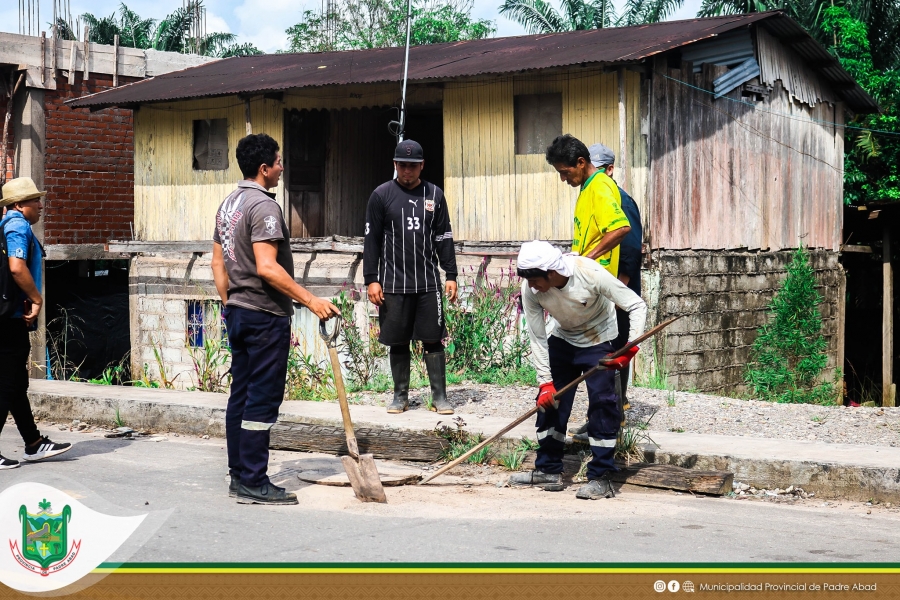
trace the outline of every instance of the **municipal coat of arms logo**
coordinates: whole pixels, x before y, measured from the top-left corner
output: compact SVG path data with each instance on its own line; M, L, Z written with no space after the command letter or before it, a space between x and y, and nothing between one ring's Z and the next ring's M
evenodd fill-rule
M10 540L10 548L17 562L23 567L42 576L47 576L68 567L75 559L79 551L81 542L73 540L70 547L67 528L71 517L71 508L66 504L59 513L53 513L51 503L44 499L38 503L39 512L31 513L23 503L19 510L19 519L22 525L21 542L21 552L18 546L19 541Z

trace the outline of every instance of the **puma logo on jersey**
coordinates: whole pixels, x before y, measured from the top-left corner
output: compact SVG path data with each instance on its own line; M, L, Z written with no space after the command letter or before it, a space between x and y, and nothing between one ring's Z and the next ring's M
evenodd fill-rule
M414 204L415 207L417 207L417 202L418 200L409 199L409 202L413 204Z

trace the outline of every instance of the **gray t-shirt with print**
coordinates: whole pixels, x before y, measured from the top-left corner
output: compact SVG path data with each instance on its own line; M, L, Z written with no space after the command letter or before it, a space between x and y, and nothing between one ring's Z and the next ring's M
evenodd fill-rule
M253 248L253 242L270 241L277 242L277 261L293 279L294 269L288 231L280 206L274 201L275 195L254 182L245 180L239 183L236 190L223 201L216 214L216 223L213 240L221 245L229 281L229 288L227 305L267 312L281 316L292 316L292 302L290 298L275 289L259 277Z

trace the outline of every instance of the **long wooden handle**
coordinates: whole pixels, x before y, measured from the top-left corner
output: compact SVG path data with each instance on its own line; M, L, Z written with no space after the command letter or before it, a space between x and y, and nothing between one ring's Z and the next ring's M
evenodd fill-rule
M497 439L538 412L538 407L536 406L523 414L498 432L469 450L459 457L420 481L419 485L424 484L451 469L461 463L472 455ZM618 351L603 359L607 360L617 358L639 343L654 335L679 318L679 315L656 326L626 345ZM607 369L601 363L587 371L555 393L553 398L557 398L595 373Z
M329 346L329 353L331 361L335 386L338 396L348 448L348 453L356 460L359 456L358 445L353 428L349 410L349 406L347 398L338 356L335 346Z

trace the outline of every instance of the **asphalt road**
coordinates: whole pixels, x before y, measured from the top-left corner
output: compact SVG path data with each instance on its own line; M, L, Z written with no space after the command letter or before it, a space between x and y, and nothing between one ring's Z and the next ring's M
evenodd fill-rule
M620 562L879 562L900 560L900 511L847 502L824 505L820 500L793 505L703 497L626 487L614 500L577 501L573 489L558 493L502 488L491 485L435 485L388 488L388 505L357 503L350 489L303 484L295 474L316 465L334 464L334 457L273 451L270 476L298 493L300 505L288 507L241 506L227 496L224 441L169 436L165 441L104 439L102 435L62 432L43 424L41 428L56 440L78 442L69 453L44 463L27 463L18 469L0 472L0 487L28 480L50 484L70 492L91 508L124 514L153 511L155 524L146 526L130 557L115 555L111 558L145 562ZM13 458L21 457L21 442L13 425L7 425L0 440L0 453Z

